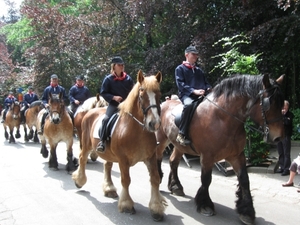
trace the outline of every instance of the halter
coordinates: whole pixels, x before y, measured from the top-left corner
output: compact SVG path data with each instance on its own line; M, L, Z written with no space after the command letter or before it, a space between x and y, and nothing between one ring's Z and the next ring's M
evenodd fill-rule
M139 96L139 104L143 112L144 119L145 121L145 117L149 109L150 110L152 108L157 108L158 112L159 116L160 114L160 106L159 106L155 104L149 105L148 107L144 108L142 104L142 98L140 94ZM139 122L137 123L143 127L144 130L145 124L141 122L134 116L133 115L132 113L128 112L126 113L131 116L136 122ZM144 89L145 88L141 87L140 86L139 91L144 91Z

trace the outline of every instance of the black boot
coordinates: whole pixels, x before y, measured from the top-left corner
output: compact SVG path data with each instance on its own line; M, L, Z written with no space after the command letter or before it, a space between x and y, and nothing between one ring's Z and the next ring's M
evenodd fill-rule
M105 141L107 138L106 133L106 129L107 123L109 119L110 118L106 115L105 115L102 121L102 127L100 127L99 134L100 140L101 140L98 144L96 148L97 152L99 152L103 153L105 150Z
M98 144L96 148L96 151L102 153L105 151L105 142L101 140Z

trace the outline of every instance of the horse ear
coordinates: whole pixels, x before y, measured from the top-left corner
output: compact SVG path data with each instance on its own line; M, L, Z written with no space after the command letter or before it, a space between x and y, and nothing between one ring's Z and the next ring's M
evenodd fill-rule
M280 84L280 86L283 82L285 75L286 74L282 74L276 81L276 83Z
M139 70L137 76L137 80L140 84L141 83L144 81L144 76L142 70Z
M160 83L162 82L162 73L160 71L156 74L156 78L159 84Z
M52 98L52 93L50 91L48 94L49 98Z
M268 74L264 74L263 77L263 84L265 89L269 88L271 86Z
M96 95L97 103L100 99L100 94L98 92Z
M63 93L61 91L59 94L59 99L63 99L62 98Z

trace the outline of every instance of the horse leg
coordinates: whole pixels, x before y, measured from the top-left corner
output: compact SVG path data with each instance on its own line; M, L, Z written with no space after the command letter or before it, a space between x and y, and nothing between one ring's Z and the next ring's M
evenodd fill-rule
M72 173L72 178L74 181L77 188L80 188L86 183L87 179L85 171L87 161L89 152L89 150L85 150L88 148L83 147L80 152L79 157L79 165L76 171Z
M38 136L37 131L35 128L34 135L34 143L39 143L39 139Z
M49 143L50 145L50 153L49 164L49 168L53 169L54 170L58 170L58 166L57 157L56 150L57 144Z
M249 178L246 166L246 159L244 153L245 152L241 152L239 156L234 159L226 159L229 161L237 175L238 181L238 189L236 193L237 198L238 198L236 202L236 208L239 215L241 221L246 224L254 224L255 218L255 212L253 204L253 202L250 190L250 185Z
M5 132L4 135L6 140L9 140L9 135L7 131L6 127L4 127Z
M27 133L27 128L25 123L23 127L24 127L24 141L27 142L29 141L29 137Z
M125 162L119 162L119 164L121 175L121 183L123 188L122 189L119 200L118 204L118 208L120 212L123 212L131 214L135 214L134 203L129 193L129 187L131 180L129 172L129 166L126 162L126 160L123 161Z
M9 143L15 143L15 139L13 133L13 129L15 128L12 128L11 130L10 128L10 132Z
M32 127L31 127L29 132L28 139L32 139L33 137L34 132Z
M48 153L49 153L47 148L46 145L46 141L44 137L42 135L41 138L41 144L42 144L40 153L41 153L44 158L47 158L48 157Z
M73 151L72 147L73 141L69 141L71 142L67 144L68 146L67 154L67 158L68 164L67 162L66 168L68 172L73 171L75 171L78 165L78 159L73 156Z
M148 169L150 177L151 189L151 198L149 203L149 207L151 214L152 217L154 221L161 221L163 220L165 207L167 204L165 198L160 194L159 189L160 179L160 175L159 175L156 161L156 154L153 154L153 155L149 160L145 161L145 163Z
M115 187L111 178L111 172L113 164L114 163L105 161L103 165L104 165L104 176L103 191L105 196L107 197L114 198L118 197L117 190L116 192L116 187Z
M195 202L197 207L197 211L202 214L206 216L211 216L215 214L214 209L214 205L209 195L209 191L208 190L211 183L212 177L212 170L213 164L208 165L203 163L201 163L201 182L202 184L200 188L199 188L195 197Z
M170 193L179 196L185 196L185 194L183 190L183 187L180 182L178 175L178 167L183 154L178 151L177 150L175 146L169 159L170 169L168 184L168 189L172 192Z
M15 138L20 138L21 137L20 132L20 126L17 126L17 128Z

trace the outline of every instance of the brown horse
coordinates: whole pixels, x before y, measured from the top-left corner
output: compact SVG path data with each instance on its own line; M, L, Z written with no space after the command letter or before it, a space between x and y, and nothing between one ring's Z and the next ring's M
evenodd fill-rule
M108 105L104 98L97 94L97 95L86 100L83 104L79 106L74 116L74 126L76 127L77 131L78 138L80 143L80 149L81 147L81 133L82 135L81 124L82 120L85 115L90 109L104 107ZM91 154L91 158L94 162L97 158L97 154L93 151Z
M211 92L196 109L191 121L189 131L189 136L192 142L190 146L182 146L176 142L176 137L178 133L178 129L174 122L174 109L182 106L180 102L171 100L163 103L161 115L162 124L160 128L156 133L159 144L157 148L157 155L160 172L162 178L161 163L164 149L171 143L174 145L174 149L170 157L169 161L171 169L169 176L168 187L171 192L177 195L184 195L183 188L178 177L178 165L184 153L200 156L201 166L201 179L202 185L199 189L195 197L195 202L197 206L197 211L207 216L214 215L214 205L209 195L209 188L212 178L212 171L214 163L224 159L231 164L237 176L239 184L238 185L236 207L241 220L246 224L253 224L255 219L255 212L249 186L249 180L246 165L246 159L243 151L246 141L245 123L247 118L249 118L263 129L261 133L265 135L270 141L278 142L283 136L284 130L282 119L281 109L283 105L283 97L278 84L282 81L283 76L274 83L267 75L262 76L238 75L222 80Z
M19 102L17 101L15 101L15 102L11 104L8 111L7 110L6 118L3 124L5 135L6 140L9 140L9 143L15 143L15 138L19 138L21 137L20 132L20 127L21 121L20 112L21 106ZM16 128L16 132L15 137L14 139L13 132L15 127ZM8 135L7 128L9 128L9 133ZM2 115L4 112L5 111L2 111Z
M39 100L31 103L29 108L25 111L26 125L25 125L24 126L24 130L25 136L24 138L26 142L27 142L33 138L33 141L38 144L39 140L37 133L37 128L36 130L38 119L37 121L38 115L38 114L44 107L43 102ZM26 124L27 125L29 129L29 134L27 134L27 129ZM35 126L35 130L33 129Z
M68 162L66 167L67 171L75 171L77 164L77 159L73 157L73 151L72 147L73 143L73 126L71 118L68 113L65 107L64 102L62 98L62 92L58 96L53 94L49 93L49 99L48 103L49 105L49 109L43 109L39 112L38 117L37 129L39 130L41 125L40 122L45 110L48 110L49 114L45 121L43 135L39 135L40 140L42 145L41 149L41 153L45 159L48 157L48 151L46 145L46 140L50 146L49 168L56 170L58 169L58 165L56 151L57 146L59 142L65 142L67 149L67 160Z
M129 169L138 162L143 161L146 165L150 174L151 190L151 198L149 204L150 211L154 220L158 221L162 220L165 207L165 200L159 191L159 185L160 179L157 166L156 157L156 140L154 132L159 128L161 120L159 115L160 111L160 84L162 80L162 75L159 71L155 76L144 77L140 70L137 77L137 82L124 102L119 105L120 110L118 119L111 137L111 141L106 141L106 151L98 155L105 160L104 167L104 182L103 189L105 196L117 197L116 189L111 178L111 171L113 162L118 162L121 174L122 189L118 204L119 212L135 213L134 203L129 193L130 177ZM93 132L98 120L101 120L106 110L105 108L96 108L89 111L82 120L82 146L79 158L80 158L78 169L73 173L72 177L77 187L81 188L87 181L85 170L88 155L91 149L95 150L100 138L94 138Z

